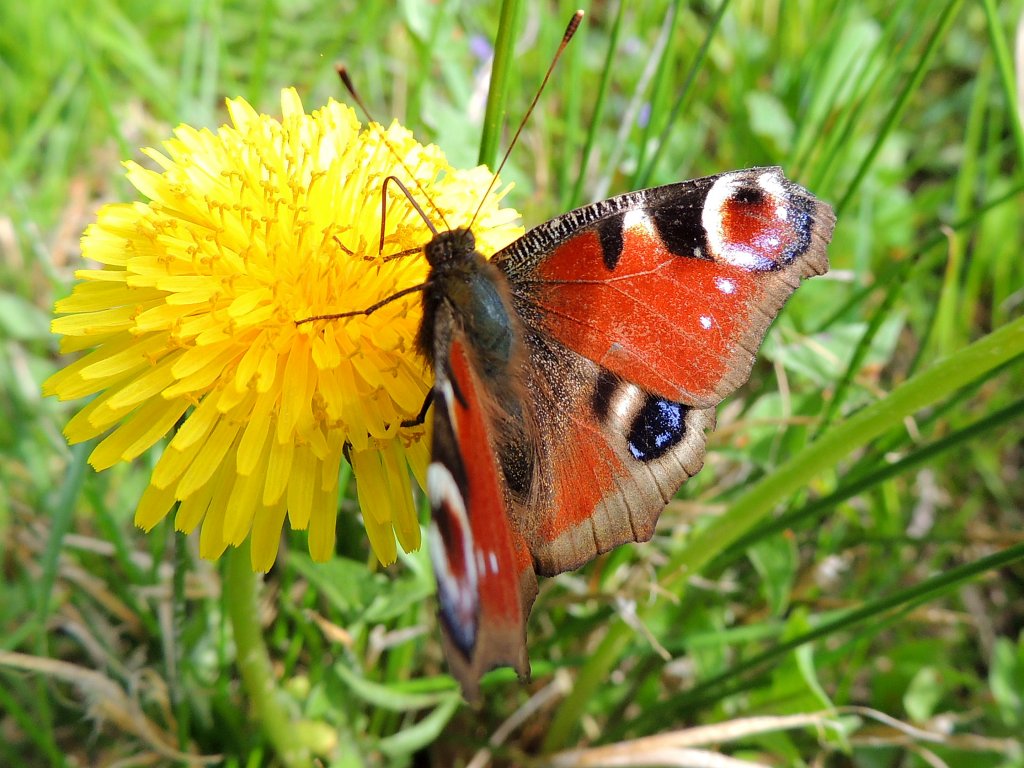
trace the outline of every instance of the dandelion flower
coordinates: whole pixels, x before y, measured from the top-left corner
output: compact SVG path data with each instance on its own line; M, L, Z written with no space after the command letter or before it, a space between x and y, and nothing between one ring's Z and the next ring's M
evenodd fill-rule
M253 568L267 570L275 559L285 517L294 529L307 529L311 556L322 561L333 552L340 462L347 456L353 467L366 530L376 556L386 565L397 558L396 540L407 552L418 547L420 533L411 495L410 469L422 486L429 453L425 428L400 426L418 415L433 376L413 347L422 312L418 293L396 299L371 315L299 323L308 318L363 309L427 278L427 263L416 250L428 242L429 230L396 185L388 185L383 253L380 248L383 179L399 176L428 213L454 227L468 223L492 177L484 167L462 172L450 167L438 147L419 145L402 125L361 127L353 111L337 101L306 115L295 90L284 90L281 121L259 114L241 98L226 102L232 123L214 132L181 126L160 150L145 150L160 172L127 162L129 180L150 201L105 206L83 237L83 254L103 267L79 270L72 294L56 303L53 332L62 335L62 352L93 350L46 380L43 392L66 399L97 395L66 424L65 435L74 444L109 432L88 458L97 471L133 459L171 433L138 506L135 523L148 531L178 503L174 525L186 534L201 525L200 553L213 559L251 534ZM490 254L521 233L515 211L498 207L504 190L489 196L474 226L480 251Z

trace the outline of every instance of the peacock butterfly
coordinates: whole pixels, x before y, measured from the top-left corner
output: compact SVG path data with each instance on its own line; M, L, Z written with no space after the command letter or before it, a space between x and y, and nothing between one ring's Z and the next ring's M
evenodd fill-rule
M432 515L428 540L438 586L439 611L447 659L468 700L479 698L479 676L495 666L513 666L522 677L530 674L524 628L537 591L537 578L574 569L624 542L649 540L663 507L703 463L706 432L715 427L715 405L747 380L765 330L803 278L827 272L826 248L836 220L830 207L771 167L735 171L622 195L569 212L540 225L488 259L477 252L470 229L441 232L424 248L431 270L423 291L424 317L417 344L435 370L432 459L426 476Z
M497 666L513 666L522 678L530 674L524 629L537 592L537 575L549 576L574 569L624 542L650 540L661 511L683 483L703 467L706 433L715 427L715 405L747 380L766 329L803 278L827 272L826 250L835 222L833 210L773 167L746 169L624 194L571 211L536 227L489 259L478 253L470 227L437 232L423 250L431 270L425 283L407 288L366 310L306 319L330 319L370 313L391 300L421 290L424 314L416 345L433 367L436 380L419 420L433 403L433 442L426 489L432 513L427 542L437 581L440 623L448 662L467 699L478 700L480 675ZM412 193L396 177L390 178L433 229ZM556 61L583 15L577 11L565 34ZM343 67L338 69L347 89L365 110Z

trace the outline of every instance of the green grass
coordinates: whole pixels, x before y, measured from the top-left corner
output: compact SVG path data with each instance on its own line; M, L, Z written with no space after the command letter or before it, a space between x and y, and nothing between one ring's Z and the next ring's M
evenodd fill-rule
M705 469L665 511L652 543L616 549L580 571L543 582L528 634L535 682L523 687L507 669L486 678L482 710L462 706L442 661L429 565L422 551L375 571L350 492L340 505L338 557L315 566L297 533L257 596L222 591L231 568L198 560L195 545L163 524L147 537L130 523L154 458L95 474L85 463L88 447L67 448L59 430L80 404L42 400L38 384L61 364L47 321L79 262L78 237L102 203L136 198L119 165L184 122L214 127L227 120L222 98L240 95L276 115L281 87L295 85L308 109L342 94L332 66L344 60L376 118L397 117L467 167L480 153L486 79L474 46L495 39L501 9L454 2L274 4L94 2L72 5L47 0L0 7L0 638L0 765L186 764L180 754L219 755L227 766L282 765L273 747L289 727L331 766L385 765L466 763L493 738L494 765L582 765L559 750L627 744L634 765L650 764L651 735L676 732L680 745L771 765L1024 766L1024 399L1024 262L1022 258L1023 142L1013 38L1024 1L892 0L601 4L591 8L503 173L518 184L509 199L530 226L600 196L733 168L775 162L838 210L829 277L806 283L773 327L751 381L722 407ZM525 3L507 10L514 61L497 89L506 93L505 116L482 151L498 155L539 82L575 5ZM299 725L274 720L244 692L229 615L247 607L264 620L262 634L281 687L271 704ZM498 730L526 702L538 705L509 731Z

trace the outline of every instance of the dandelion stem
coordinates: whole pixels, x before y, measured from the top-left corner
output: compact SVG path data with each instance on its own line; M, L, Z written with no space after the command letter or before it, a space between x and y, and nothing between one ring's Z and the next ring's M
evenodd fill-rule
M244 689L251 703L252 713L270 742L282 764L288 768L305 768L311 764L310 749L301 740L301 730L296 728L274 675L270 658L262 637L257 600L257 578L250 564L248 539L243 546L228 551L224 586L225 602L236 645L237 661Z

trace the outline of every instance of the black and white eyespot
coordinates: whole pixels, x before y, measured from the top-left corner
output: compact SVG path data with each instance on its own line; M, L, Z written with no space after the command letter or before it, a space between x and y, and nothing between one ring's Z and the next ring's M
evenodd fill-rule
M689 409L685 406L650 394L633 384L624 381L607 371L601 371L597 379L592 397L592 408L599 421L611 431L624 435L628 452L638 461L649 462L662 457L683 441L687 433L685 418Z
M427 493L433 512L427 536L429 552L437 581L440 614L455 644L468 656L475 645L478 629L479 605L479 581L482 561L478 558L464 500L457 483L451 472L441 463L432 461L427 470Z
M685 418L688 408L681 404L648 394L643 404L635 415L627 435L627 444L630 452L638 461L649 462L662 457L680 443L687 434Z
M800 188L786 181L779 168L768 168L757 171L741 171L721 175L708 190L701 218L711 255L715 260L753 271L772 271L790 263L809 248L811 241L811 213L813 202Z

